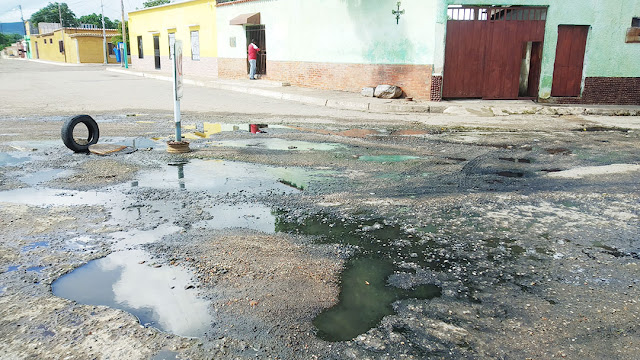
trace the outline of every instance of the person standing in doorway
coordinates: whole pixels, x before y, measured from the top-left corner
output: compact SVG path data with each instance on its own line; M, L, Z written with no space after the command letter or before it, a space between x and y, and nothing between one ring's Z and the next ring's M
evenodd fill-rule
M260 50L255 44L255 39L252 39L251 42L248 47L248 59L250 66L250 72L249 76L250 80L255 80L256 69L257 63L257 54Z

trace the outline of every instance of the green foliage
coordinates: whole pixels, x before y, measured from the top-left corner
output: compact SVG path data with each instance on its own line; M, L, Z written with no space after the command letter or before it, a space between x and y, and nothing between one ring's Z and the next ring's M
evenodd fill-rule
M112 37L111 38L111 43L115 45L117 45L118 42L122 42L122 24L121 22L117 22L117 28L119 32L119 34ZM129 36L129 26L128 21L125 22L127 29L127 46L128 48L130 43Z
M38 23L43 22L56 23L60 23L60 15L61 13L63 27L74 27L79 25L78 20L73 12L71 11L66 3L56 3L50 3L45 7L32 14L30 21L33 25L37 27Z
M3 49L20 40L24 37L23 36L19 34L6 34L0 33L0 49Z
M145 2L144 1L143 6L146 8L162 5L171 3L170 2L170 0L149 0Z
M80 24L91 24L95 25L99 28L102 28L102 20L101 15L93 13L93 14L86 15L82 16L78 19ZM105 28L108 29L115 29L118 25L118 21L113 21L106 17L104 18Z

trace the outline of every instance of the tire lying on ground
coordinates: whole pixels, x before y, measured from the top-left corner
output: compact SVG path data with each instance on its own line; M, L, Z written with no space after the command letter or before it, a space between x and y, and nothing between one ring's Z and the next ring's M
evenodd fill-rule
M62 127L61 133L62 141L67 147L75 152L89 152L89 146L97 143L99 138L99 129L95 120L90 115L77 115L65 121ZM84 124L89 132L86 140L82 139L76 139L73 135L75 127L80 123Z

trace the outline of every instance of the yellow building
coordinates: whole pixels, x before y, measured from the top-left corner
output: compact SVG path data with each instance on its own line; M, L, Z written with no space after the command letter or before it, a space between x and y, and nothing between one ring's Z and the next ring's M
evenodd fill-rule
M60 28L48 33L30 35L30 45L33 59L71 63L104 63L103 46L103 38L102 29L70 28ZM111 45L109 44L111 37L118 35L118 31L114 29L106 29L105 31L109 50L108 63L116 63L116 58L112 51L110 51Z
M194 0L173 4L168 4L144 9L128 13L129 36L131 49L132 68L141 71L157 71L171 73L172 69L172 55L169 50L175 40L181 40L183 47L183 63L182 67L184 74L218 77L216 15L216 2L212 0Z

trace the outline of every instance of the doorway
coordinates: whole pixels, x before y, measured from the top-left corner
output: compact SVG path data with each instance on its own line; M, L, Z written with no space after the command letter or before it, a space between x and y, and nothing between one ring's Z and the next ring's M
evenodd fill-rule
M520 79L519 94L518 93L519 98L535 98L538 92L541 69L542 51L542 42L532 42L530 41L523 44L523 55L521 65Z
M565 25L558 26L558 41L557 45L552 87L551 96L556 97L580 97L584 60L589 26Z
M246 25L246 39L247 49L252 39L256 39L256 45L261 49L257 56L256 69L256 74L261 75L267 75L267 69L266 65L267 55L266 42L265 25ZM247 74L249 74L250 67L247 59Z
M38 43L36 40L35 44L36 58L37 59L39 59L39 52Z
M452 6L448 10L443 81L443 98L454 98L513 99L536 97L540 78L542 50L547 13L547 7L509 6Z
M159 35L154 35L153 37L154 51L155 69L161 69L160 56L160 44Z

